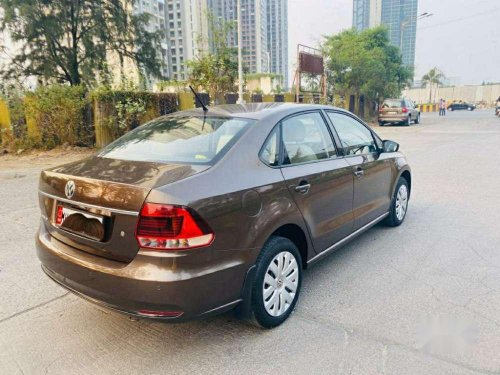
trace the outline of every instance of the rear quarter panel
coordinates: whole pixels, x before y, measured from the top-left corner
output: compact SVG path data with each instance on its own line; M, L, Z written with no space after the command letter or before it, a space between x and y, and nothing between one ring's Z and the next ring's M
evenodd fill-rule
M296 224L303 230L309 242L309 237L304 221L287 188L280 170L265 165L259 158L259 152L270 132L282 116L268 120L264 123L260 121L247 131L218 163L205 171L177 182L153 189L147 198L148 202L185 205L195 209L214 231L215 237L211 250L218 252L240 250L249 250L245 260L253 264L261 248L272 233L281 226L287 224ZM312 249L309 243L308 249Z

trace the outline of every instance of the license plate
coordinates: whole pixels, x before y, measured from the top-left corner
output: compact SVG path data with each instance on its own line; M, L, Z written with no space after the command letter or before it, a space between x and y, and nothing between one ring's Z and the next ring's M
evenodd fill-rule
M104 240L104 218L101 216L61 205L57 205L56 211L55 224L56 226L79 235L100 241Z
M395 115L398 113L396 112L387 112L387 114L391 115Z

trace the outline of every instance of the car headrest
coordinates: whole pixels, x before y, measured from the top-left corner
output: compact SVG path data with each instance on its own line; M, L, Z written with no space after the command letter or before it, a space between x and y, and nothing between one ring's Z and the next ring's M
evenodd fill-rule
M291 118L284 124L283 129L283 136L284 142L303 142L305 138L306 134L305 126L301 121L297 119Z

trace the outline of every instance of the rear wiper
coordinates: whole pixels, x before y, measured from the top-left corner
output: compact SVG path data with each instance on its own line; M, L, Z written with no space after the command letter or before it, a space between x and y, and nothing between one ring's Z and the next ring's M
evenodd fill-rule
M208 110L207 106L205 105L199 96L192 87L193 86L189 86L189 87L195 96L195 97L202 107L204 112L206 113Z
M204 114L202 127L201 130L203 132L206 119L206 113L208 112L208 108L207 107L203 102L199 96L192 87L191 84L189 87L193 93L197 101L199 102L203 109Z

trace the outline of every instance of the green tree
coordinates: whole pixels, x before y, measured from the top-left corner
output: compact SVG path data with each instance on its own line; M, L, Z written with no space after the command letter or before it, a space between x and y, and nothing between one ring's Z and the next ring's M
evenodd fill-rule
M9 31L12 40L22 48L13 52L13 60L9 67L2 72L3 78L8 79L18 75L35 76L46 82L66 82L72 85L93 85L97 79L105 80L110 74L107 61L111 54L117 57L122 69L125 58L130 59L136 63L141 72L147 75L160 76L161 65L158 53L159 33L147 31L146 27L150 14L132 15L131 10L134 2L130 0L0 0L0 27L0 31Z
M429 103L432 103L432 97L433 87L437 88L438 87L442 85L442 82L445 77L443 73L436 67L434 67L427 73L422 77L422 86L425 87L429 87Z
M284 94L285 91L283 87L279 84L277 85L276 85L272 91L273 93L277 95L281 95Z
M201 51L200 56L187 62L188 66L190 70L188 80L189 84L197 88L204 90L209 93L211 99L217 103L225 92L234 92L236 83L238 76L238 69L237 52L236 48L228 46L229 36L234 29L235 23L215 18L212 14L208 14L210 42L211 45L210 50ZM209 45L205 36L200 36L198 41L199 45Z
M409 84L413 74L412 69L403 65L401 53L398 48L390 44L387 29L383 26L359 32L355 30L348 30L335 35L326 37L323 48L327 61L329 90L332 95L334 91L343 95L351 93L364 96L370 100L380 100L387 97L399 96L403 88Z
M321 90L321 80L322 76L316 74L306 73L302 75L301 82L302 85L301 90L308 92L320 92Z

